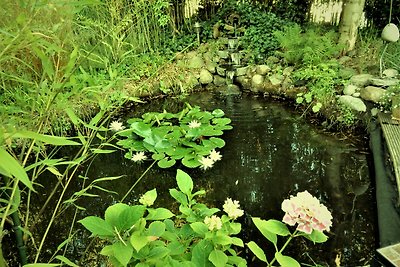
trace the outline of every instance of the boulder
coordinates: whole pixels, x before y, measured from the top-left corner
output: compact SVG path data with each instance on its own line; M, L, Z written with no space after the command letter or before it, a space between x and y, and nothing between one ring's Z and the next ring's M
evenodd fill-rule
M201 57L197 56L195 56L191 58L188 63L188 67L190 68L194 68L198 69L203 67L205 63L204 64L204 60Z
M269 79L270 83L275 86L278 85L280 85L282 83L283 79L282 75L276 74L274 74L270 76Z
M214 75L214 81L213 81L216 86L222 86L226 85L226 82L225 78L222 77L218 75Z
M208 70L204 69L202 69L200 73L200 75L199 80L201 84L209 84L213 82L213 76Z
M366 87L361 89L360 93L360 97L365 100L370 101L375 103L379 103L383 95L385 94L386 90L379 87L372 86L368 86Z
M273 56L269 56L266 61L271 63L274 64L281 62L279 61L281 60L277 57Z
M217 55L221 58L224 59L228 59L229 57L229 52L225 50L221 51L217 51Z
M358 90L359 92L359 88L356 86L352 84L347 84L349 85L346 85L343 91L343 94L346 95L352 95L356 93Z
M399 83L399 80L394 78L389 78L383 79L377 78L374 78L370 79L370 84L376 86L383 87L387 87L391 86L396 85Z
M272 70L271 69L268 65L258 65L256 68L256 73L260 75L265 75Z
M216 73L216 69L217 65L216 64L212 62L208 62L206 65L206 69L211 73L214 74Z
M382 72L384 73L382 73L385 78L396 78L399 74L399 72L395 69L387 69Z
M264 78L263 76L259 74L255 74L252 78L252 86L256 87L260 87L263 83L264 82Z
M226 70L224 68L217 66L216 69L217 74L221 76L225 77L226 74Z
M236 76L242 76L246 75L249 68L248 66L244 66L246 67L241 67L236 69Z
M368 85L370 83L370 79L374 77L370 74L357 74L359 75L355 75L350 78L350 83L361 87L364 86Z
M363 101L359 98L347 95L343 95L339 97L339 102L340 102L344 105L354 110L361 112L365 112L366 110L366 106Z

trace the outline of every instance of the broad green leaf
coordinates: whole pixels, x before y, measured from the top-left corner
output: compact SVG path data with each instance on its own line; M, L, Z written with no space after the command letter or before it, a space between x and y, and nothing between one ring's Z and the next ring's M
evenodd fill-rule
M148 235L151 236L161 237L165 231L166 226L165 225L163 222L157 221L153 221L149 226L148 231Z
M282 236L286 236L290 234L290 232L285 224L280 221L271 219L265 222L262 222L263 226L267 228L267 230L275 234Z
M182 170L178 169L177 172L176 178L179 189L184 193L189 196L191 195L193 188L193 182L190 176Z
M29 179L27 174L24 169L17 160L12 157L8 152L1 147L0 148L0 159L1 157L0 164L0 174L7 176L12 176L16 178L16 179L20 181L31 190L34 191L33 186L30 180Z
M223 110L219 109L216 109L212 111L212 115L216 117L223 117L225 114Z
M143 122L133 122L130 128L138 135L145 138L151 136L151 131L152 133L151 126L147 124L146 124Z
M277 242L277 238L276 234L272 233L269 229L267 223L266 225L266 221L256 217L253 217L252 220L253 222L261 233L271 242L276 246Z
M142 218L145 212L146 208L142 206L130 206L126 204L122 203L117 203L107 208L105 214L105 221L110 224L113 228L116 227L118 231L122 231L130 229L140 218Z
M218 232L216 236L213 237L213 241L215 244L219 244L223 246L232 244L232 240L231 237L225 234Z
M275 257L280 265L283 267L299 267L301 266L296 260L291 257L282 255L280 252L276 252L275 255Z
M323 243L327 241L328 240L328 236L327 236L322 232L315 230L313 230L311 234L304 234L304 236L315 243Z
M162 220L170 218L174 216L174 215L170 210L163 208L159 208L155 209L148 209L149 214L147 215L146 219L149 220Z
M147 258L152 259L158 259L165 258L170 252L169 248L158 246L152 249L147 257Z
M264 252L254 241L250 241L247 245L251 251L255 254L256 257L262 261L267 263L267 261L266 256Z
M142 197L145 201L147 203L143 203L141 202L141 204L147 204L154 203L157 197L157 191L155 187L154 189L147 191ZM147 205L147 206L151 206L152 204L151 205ZM140 203L141 200L139 200Z
M161 160L165 158L165 154L163 153L155 153L152 155L152 159L157 160Z
M61 255L57 255L55 258L59 260L63 263L69 266L76 267L80 267L67 258Z
M221 148L225 146L225 141L223 139L215 137L210 137L212 138L208 139L216 145L216 147Z
M235 237L231 237L232 244L237 246L244 247L244 245L243 241L239 238Z
M105 220L112 228L117 227L118 230L120 230L121 220L120 216L122 213L124 211L128 209L129 209L129 205L122 203L117 203L113 205L108 207L105 212Z
M209 260L213 263L215 267L225 267L225 266L228 261L228 257L223 251L214 249L210 254L209 256Z
M201 165L199 161L197 159L190 156L185 156L182 160L182 164L186 167L191 168L195 168Z
M77 126L82 122L81 120L75 113L71 108L67 107L65 110L65 111L72 122L75 126Z
M130 238L130 242L134 249L138 252L150 242L147 236L133 235Z
M82 225L92 233L92 236L107 236L111 237L114 236L114 231L112 226L104 220L100 218L93 216L89 216L79 221Z
M112 245L112 250L113 248L114 255L119 262L124 266L127 266L132 256L133 252L133 247L131 247L128 243L127 245L123 244L120 240Z
M222 125L226 125L231 123L231 120L228 118L215 118L217 119L213 119L213 123L215 124Z
M173 166L174 164L175 166L176 161L175 159L171 159L169 160L165 158L161 160L157 163L160 168L169 168Z
M212 244L208 241L204 240L202 240L194 246L192 252L192 257L191 261L198 267L212 267L213 265L208 259L209 256L213 248Z
M201 236L202 237L206 236L205 235L209 230L207 225L202 222L193 222L195 223L191 223L190 226L193 230L195 232Z
M35 132L27 131L20 131L12 135L15 138L23 138L34 139L43 142L47 144L64 146L65 145L80 145L80 144L74 141L68 140L67 138L63 137L47 135L43 134L39 134Z
M182 192L175 189L170 189L169 191L171 196L175 199L180 203L185 206L188 205L188 200L186 195Z

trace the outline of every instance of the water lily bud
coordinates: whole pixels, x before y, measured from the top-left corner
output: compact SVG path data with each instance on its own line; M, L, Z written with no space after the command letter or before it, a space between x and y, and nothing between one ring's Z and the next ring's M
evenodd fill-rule
M389 42L396 42L399 38L399 31L398 27L394 24L392 23L388 23L384 28L381 35L382 39Z

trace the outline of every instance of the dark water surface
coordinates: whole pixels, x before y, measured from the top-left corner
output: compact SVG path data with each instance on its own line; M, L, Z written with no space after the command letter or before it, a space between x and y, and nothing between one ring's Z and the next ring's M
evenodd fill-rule
M365 193L360 194L370 181L368 166L369 156L365 143L353 140L342 140L330 134L324 133L287 108L283 104L249 96L233 97L216 97L208 93L199 93L184 99L192 105L198 105L207 110L221 108L232 121L233 130L227 131L222 137L226 142L226 146L221 150L222 160L216 163L212 169L206 171L182 168L192 176L196 187L206 189L208 194L203 201L221 209L224 201L227 197L240 201L241 208L245 210L245 216L239 220L242 224L242 237L245 243L254 240L266 249L273 249L251 224L250 216L281 220L284 214L281 210L281 204L284 199L301 191L307 190L322 201L332 213L334 219L328 243L313 245L311 241L299 239L290 246L286 254L290 254L304 264L313 264L311 258L317 263L332 266L360 266L368 264L374 252L376 227L375 220L375 202L372 184ZM127 175L122 179L101 184L102 186L118 192L120 196L96 192L102 197L79 202L88 210L79 214L79 219L85 216L94 215L104 216L105 209L123 196L151 162L146 162L139 165L123 157L123 152L97 156L88 173L88 177L92 179L108 176ZM155 165L146 175L128 198L128 202L137 203L139 195L156 187L159 195L155 205L170 207L174 203L167 190L176 187L175 178L176 168L170 170L160 169ZM163 111L176 112L184 106L183 101L170 99L160 99L143 106L138 106L126 118L149 111ZM89 232L82 230L78 232L74 247L68 253L77 256L83 252L88 241ZM56 225L58 230L50 234L56 245L63 229L62 225ZM249 263L253 254L246 252ZM255 261L251 266L264 266ZM354 203L354 210L352 211L355 194L359 194Z

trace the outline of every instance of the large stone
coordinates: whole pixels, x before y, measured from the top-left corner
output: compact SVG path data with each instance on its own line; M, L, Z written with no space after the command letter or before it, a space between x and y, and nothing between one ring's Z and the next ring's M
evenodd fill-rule
M360 86L360 87L368 85L370 82L370 80L373 76L370 74L359 74L351 77L350 82L355 85Z
M208 70L204 69L202 69L200 73L200 75L199 80L201 84L209 84L213 82L213 76Z
M246 75L249 68L248 66L244 66L246 67L237 68L236 71L236 76L242 76Z
M368 86L366 87L361 89L360 93L360 97L365 100L370 101L375 103L379 103L383 95L385 94L386 90L379 87L372 86Z
M278 74L274 74L270 76L269 79L270 83L275 86L278 85L280 85L281 84L283 80L283 76Z
M205 63L204 64L204 60L201 57L197 56L195 56L189 60L188 65L189 68L194 68L198 69L203 67Z
M366 106L363 101L359 98L358 98L351 96L345 95L343 95L339 97L339 101L346 106L354 110L361 112L365 112L366 110Z
M283 75L288 76L290 76L294 70L294 67L287 67L283 70L282 74L283 72Z
M264 82L264 78L263 76L259 74L255 74L252 78L252 86L256 87L260 87L263 83Z
M371 84L375 86L383 87L387 87L391 86L396 85L400 82L398 81L400 80L392 78L388 79L372 78L370 81Z
M256 73L260 75L265 75L272 70L271 69L268 65L258 65L256 68Z
M356 93L358 90L359 92L359 87L356 86L352 84L347 84L349 85L346 85L343 91L343 94L348 95L352 95Z
M399 74L399 72L395 69L388 69L384 70L382 74L383 74L384 77L389 78L396 78Z
M271 63L275 64L280 62L280 59L277 57L273 56L269 56L266 61Z
M226 74L226 70L224 68L217 66L216 69L217 74L221 76L225 77Z
M218 75L214 75L214 84L217 86L222 86L226 85L226 79Z
M211 62L210 62L206 64L206 68L210 73L214 74L216 73L216 69L217 65L215 63Z
M227 59L229 58L229 52L225 50L221 51L217 51L217 54L220 58Z

